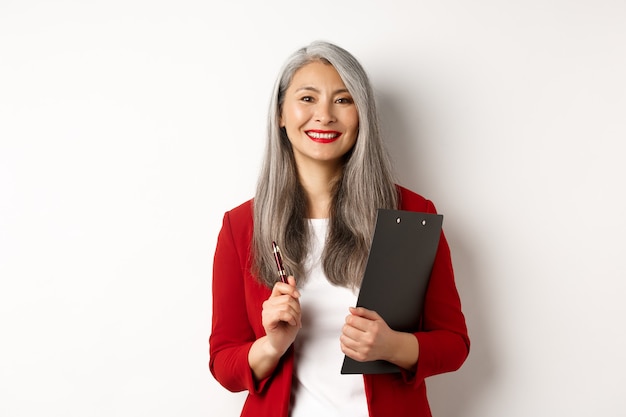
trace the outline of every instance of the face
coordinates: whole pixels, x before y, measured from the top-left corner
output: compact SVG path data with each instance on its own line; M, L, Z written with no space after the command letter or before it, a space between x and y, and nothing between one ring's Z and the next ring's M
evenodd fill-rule
M293 149L297 165L301 167L306 164L315 164L333 167L340 166L342 158L355 144L358 132L358 112L352 98L339 75L333 66L319 61L315 61L304 66L297 70L285 94L280 121L280 126L285 128Z

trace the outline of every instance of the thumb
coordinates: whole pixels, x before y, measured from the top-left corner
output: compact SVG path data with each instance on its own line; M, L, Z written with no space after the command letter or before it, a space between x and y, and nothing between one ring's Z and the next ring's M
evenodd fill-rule
M351 314L365 318L371 320L377 320L382 319L380 315L377 312L373 310L369 310L363 307L350 307L349 309Z

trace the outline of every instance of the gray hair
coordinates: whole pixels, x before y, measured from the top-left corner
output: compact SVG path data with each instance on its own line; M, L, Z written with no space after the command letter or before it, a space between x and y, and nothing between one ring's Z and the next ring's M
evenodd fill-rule
M330 212L329 230L322 258L324 270L330 282L337 285L354 288L360 285L370 247L377 208L398 208L398 193L380 134L379 123L373 91L367 75L360 63L348 51L328 42L316 41L294 53L283 66L274 88L270 104L266 148L254 200L253 273L258 276L260 281L271 287L276 280L277 274L270 243L275 240L281 248L286 269L301 283L305 280L302 264L308 250L307 204L303 188L299 183L293 151L284 129L280 127L280 119L285 93L296 71L311 62L321 61L332 65L338 73L352 97L358 111L359 129L355 145L344 158L343 172L333 185L334 194Z

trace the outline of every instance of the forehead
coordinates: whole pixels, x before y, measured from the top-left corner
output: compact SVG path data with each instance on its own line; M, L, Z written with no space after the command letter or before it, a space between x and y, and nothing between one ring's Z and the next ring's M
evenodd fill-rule
M342 89L346 89L345 85L339 74L331 64L320 61L314 61L299 68L294 74L288 89L296 89L306 87Z

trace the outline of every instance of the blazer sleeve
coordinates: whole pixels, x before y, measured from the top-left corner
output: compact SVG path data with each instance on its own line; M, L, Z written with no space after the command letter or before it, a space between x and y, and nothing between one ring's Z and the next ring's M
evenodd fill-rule
M222 228L219 234L213 264L212 305L212 330L209 340L210 350L209 369L218 382L229 390L234 392L246 390L253 392L257 388L248 363L248 352L256 337L248 316L246 304L245 269L248 252L248 247L238 247L237 242L233 234L229 213L225 213Z
M415 372L409 379L416 383L420 383L427 377L457 370L463 363L469 354L470 342L458 292L455 283L450 251L445 235L442 231L427 291L425 296L421 330L415 334L419 344L419 356ZM435 207L431 201L427 201L427 212L436 213Z

